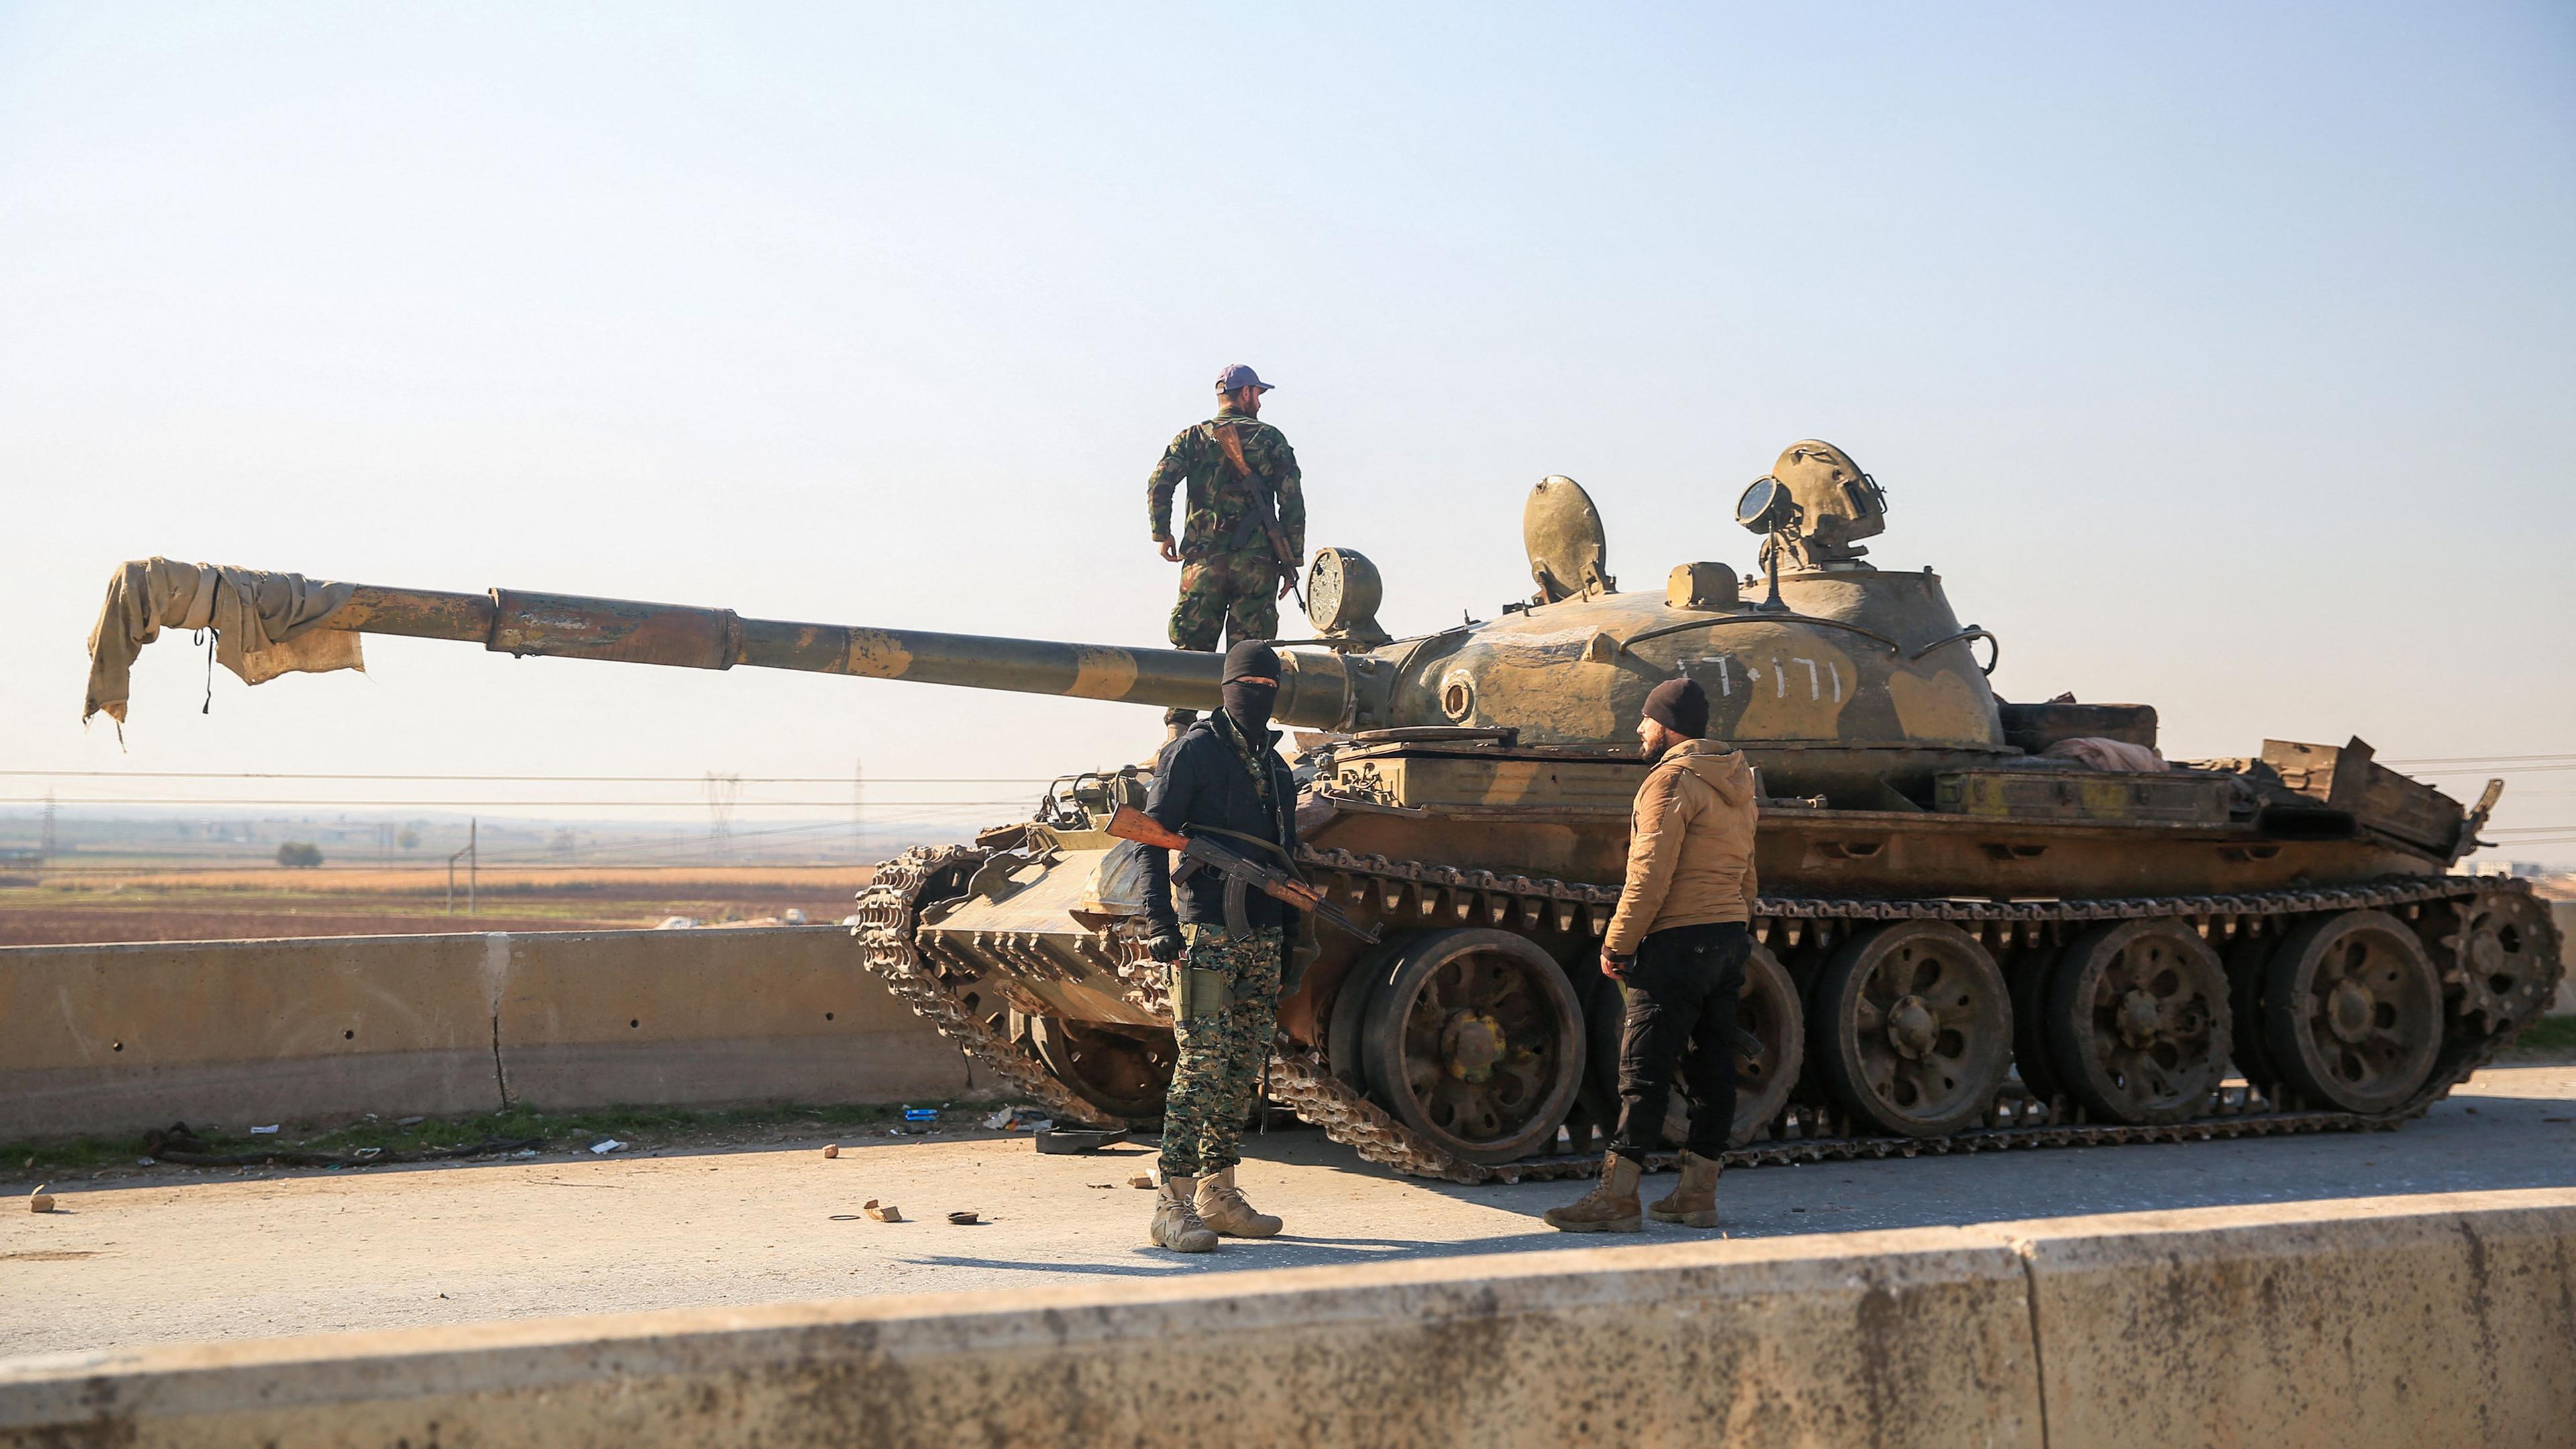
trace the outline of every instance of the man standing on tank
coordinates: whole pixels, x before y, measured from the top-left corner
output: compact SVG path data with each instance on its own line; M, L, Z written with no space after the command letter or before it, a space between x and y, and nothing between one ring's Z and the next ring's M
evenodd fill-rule
M1173 877L1168 852L1148 847L1141 852L1147 947L1155 960L1165 963L1178 1052L1161 1137L1161 1181L1148 1241L1181 1252L1208 1252L1224 1236L1268 1238L1281 1230L1281 1218L1255 1212L1233 1183L1242 1129L1273 1043L1284 971L1303 913L1204 868ZM1268 723L1279 685L1279 656L1265 643L1247 640L1229 649L1221 672L1222 707L1166 745L1156 764L1145 809L1167 829L1187 835L1211 835L1245 853L1287 864L1296 850L1294 783Z
M1276 600L1289 592L1303 555L1305 515L1299 469L1292 448L1277 428L1257 421L1263 394L1272 389L1247 365L1224 368L1215 385L1221 400L1216 416L1175 436L1148 479L1149 524L1163 560L1182 564L1178 599L1169 619L1169 638L1176 648L1211 653L1223 643L1273 639L1279 634ZM1185 483L1182 525L1176 542L1169 520L1174 494ZM1196 717L1193 710L1166 712L1166 722L1178 729Z
M1718 1226L1715 1191L1735 1112L1734 1036L1757 888L1753 857L1756 815L1753 775L1742 753L1707 738L1709 701L1695 680L1667 680L1648 693L1638 731L1643 753L1652 764L1636 797L1624 887L1602 945L1601 970L1624 988L1625 1015L1618 1076L1621 1110L1599 1182L1583 1199L1543 1214L1559 1230L1632 1232L1642 1228L1638 1189L1647 1154L1659 1145L1677 1069L1682 1077L1690 1113L1678 1188L1646 1210L1659 1221L1709 1229Z

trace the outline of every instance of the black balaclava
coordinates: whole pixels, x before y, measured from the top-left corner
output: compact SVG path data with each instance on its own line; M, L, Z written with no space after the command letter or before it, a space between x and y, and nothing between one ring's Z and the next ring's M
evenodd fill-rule
M1261 641L1245 641L1234 644L1225 657L1220 688L1224 712L1246 738L1257 742L1265 740L1278 687L1275 682L1280 676L1280 663L1275 650ZM1255 678L1275 681L1268 684L1247 683L1242 681Z

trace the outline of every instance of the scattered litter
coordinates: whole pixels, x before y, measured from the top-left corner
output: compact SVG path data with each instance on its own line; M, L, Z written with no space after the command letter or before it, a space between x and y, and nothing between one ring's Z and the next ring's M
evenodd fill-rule
M418 1125L425 1121L425 1116L415 1115L396 1119L396 1125L400 1127L409 1127Z
M840 1150L838 1144L828 1144L822 1148L822 1156L826 1159L834 1159L838 1157Z
M595 1155L603 1155L617 1151L629 1145L619 1140L611 1137L590 1145L589 1151Z
M856 1214L836 1214L830 1216L829 1220L837 1222L860 1221L862 1216Z
M1104 1189L1113 1189L1116 1184L1104 1182L1102 1183L1089 1183L1085 1184L1087 1188Z
M947 1215L947 1221L953 1225L977 1225L980 1221L980 1214L973 1210L950 1211Z
M938 1118L938 1108L918 1108L907 1106L903 1110L903 1119L908 1122L935 1122Z
M1151 1174L1140 1173L1131 1176L1127 1181L1130 1188L1152 1190L1156 1185Z
M282 1124L271 1124L264 1126L253 1126L248 1129L250 1135L274 1135L280 1132Z
M534 1147L520 1150L510 1155L519 1158L528 1158L540 1155Z
M661 930L689 929L698 927L700 923L696 918L678 915L671 915L659 922L654 929Z
M879 1200L871 1198L863 1206L863 1212L868 1219L888 1223L898 1223L904 1221L899 1208L893 1205L880 1205Z
M372 1121L379 1120L378 1114L370 1113L364 1113L362 1116L363 1120Z
M1046 1131L1053 1127L1053 1121L1035 1109L1023 1106L1014 1106L1001 1109L984 1119L984 1125L990 1129L1010 1131Z
M781 920L787 925L801 926L807 924L807 918L804 912L798 908L788 908L783 912Z
M38 1185L29 1198L29 1208L32 1213L50 1213L56 1210L56 1201L49 1191L50 1183Z

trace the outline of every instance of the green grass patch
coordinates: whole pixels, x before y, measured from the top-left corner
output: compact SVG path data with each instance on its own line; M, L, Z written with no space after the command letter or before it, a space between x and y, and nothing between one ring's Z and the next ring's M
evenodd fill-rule
M2543 1017L2518 1036L2512 1049L2517 1054L2576 1055L2576 1014Z
M843 1129L878 1128L901 1120L901 1104L847 1104L819 1106L766 1106L710 1111L642 1107L553 1114L523 1108L463 1117L429 1118L406 1126L391 1118L363 1118L331 1126L287 1122L277 1134L250 1135L243 1129L216 1130L190 1123L210 1154L254 1153L264 1149L343 1153L371 1147L399 1151L418 1151L493 1140L542 1139L548 1151L578 1150L612 1136L636 1150L692 1139L824 1135ZM132 1167L146 1154L146 1139L141 1134L0 1144L0 1175L26 1177ZM989 1103L944 1108L939 1125L952 1128L976 1125L995 1108Z

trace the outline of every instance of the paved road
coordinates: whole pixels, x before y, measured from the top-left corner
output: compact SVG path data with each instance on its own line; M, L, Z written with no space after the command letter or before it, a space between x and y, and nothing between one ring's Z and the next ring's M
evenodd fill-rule
M65 1186L62 1213L0 1215L0 1356L140 1344L703 1305L1004 1286L1572 1246L1537 1215L1580 1189L1559 1184L1459 1187L1391 1177L1303 1130L1262 1139L1240 1176L1258 1204L1289 1217L1292 1236L1184 1260L1141 1245L1150 1196L1123 1183L1151 1162L1141 1149L1086 1158L1037 1157L1025 1138L853 1143L827 1162L812 1145L395 1169L359 1174L160 1178ZM2495 1069L2399 1132L1831 1164L1730 1173L1720 1191L1732 1233L1757 1236L2003 1221L2149 1209L2576 1184L2576 1066ZM894 1202L916 1221L886 1226L856 1216L870 1196ZM975 1228L947 1225L945 1211L973 1207L993 1220ZM1684 1230L1659 1228L1611 1243L1653 1242Z

